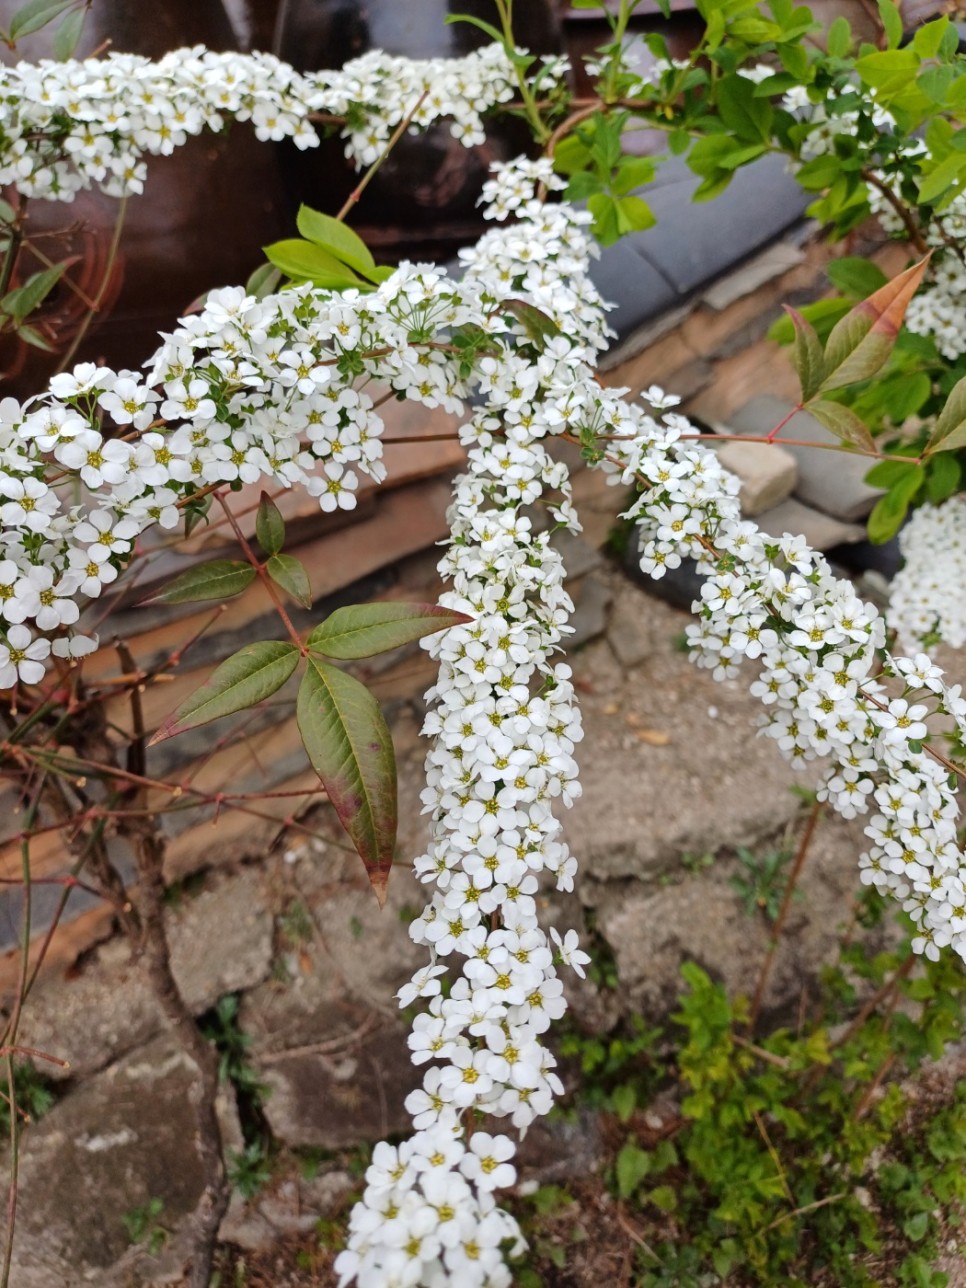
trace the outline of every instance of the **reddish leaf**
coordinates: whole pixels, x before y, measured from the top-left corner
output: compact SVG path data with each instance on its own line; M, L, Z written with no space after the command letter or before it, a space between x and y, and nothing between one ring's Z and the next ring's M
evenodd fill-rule
M882 367L890 355L903 322L907 308L927 268L930 255L906 270L866 299L858 303L835 326L829 336L825 350L826 376L819 388L823 392L868 379Z
M311 655L297 698L297 723L309 759L324 785L329 798L365 866L369 879L380 905L384 905L395 845L397 821L397 780L392 740L381 711L373 695L357 679Z

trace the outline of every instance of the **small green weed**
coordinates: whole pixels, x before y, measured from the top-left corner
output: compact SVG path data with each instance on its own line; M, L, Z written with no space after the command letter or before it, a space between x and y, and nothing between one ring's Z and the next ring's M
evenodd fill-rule
M246 1199L254 1198L272 1179L268 1154L263 1145L257 1142L245 1147L243 1151L230 1152L227 1172L230 1185Z
M787 849L770 850L761 855L757 855L746 847L738 847L737 858L743 870L731 878L730 883L742 901L744 910L749 917L761 912L770 924L777 920L787 883L787 869L793 858L793 853ZM794 890L793 899L801 899L801 890Z
M170 1237L170 1232L166 1229L161 1220L165 1204L162 1199L155 1197L142 1206L136 1207L123 1214L121 1220L132 1244L144 1244L151 1256L157 1256L164 1248Z

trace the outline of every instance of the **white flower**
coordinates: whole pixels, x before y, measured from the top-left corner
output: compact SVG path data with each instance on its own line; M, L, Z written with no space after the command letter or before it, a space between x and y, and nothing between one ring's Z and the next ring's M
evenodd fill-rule
M34 639L27 627L18 624L8 627L5 640L0 636L0 690L10 689L20 680L28 684L38 684L45 674L44 660L49 656L51 649L49 641L42 639Z

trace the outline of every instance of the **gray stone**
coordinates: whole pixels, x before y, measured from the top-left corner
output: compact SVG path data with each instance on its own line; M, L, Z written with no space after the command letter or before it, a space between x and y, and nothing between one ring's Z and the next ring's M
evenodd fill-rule
M291 1146L339 1149L385 1138L388 1134L407 1130L411 1124L403 1103L408 1093L421 1083L421 1071L411 1064L404 1026L398 1020L361 1033L356 1039L346 1039L337 1051L332 1044L318 1043L319 1051L309 1049L284 1053L268 1061L257 1061L260 1076L270 1089L264 1108L274 1137Z
M560 528L551 538L551 545L559 551L563 561L567 578L574 580L594 571L600 567L603 561L600 551L578 534Z
M194 1209L202 1191L202 1175L195 1145L196 1123L193 1105L199 1086L194 1064L167 1035L79 1085L23 1135L12 1283L19 1288L128 1288L129 1284L180 1283L186 1250L180 1228L184 1218ZM170 1235L160 1256L150 1256L146 1246L133 1246L123 1216L158 1199L164 1204L156 1223ZM233 1105L226 1101L220 1111L229 1148L240 1148L240 1133Z
M853 523L866 517L882 492L863 482L874 461L854 452L828 450L836 438L809 413L797 412L783 428L778 439L797 459L799 470L799 479L795 495L801 501L847 523ZM728 429L733 432L764 437L775 428L792 409L792 404L771 395L762 395L753 399L728 417ZM797 440L818 446L788 445L787 440Z
M796 486L798 475L797 463L791 453L776 444L729 441L718 446L712 442L722 466L738 477L741 484L739 498L742 514L746 517L757 516L777 505L790 495Z
M748 844L774 832L794 814L798 803L789 790L795 784L815 786L814 774L795 774L769 741L756 735L761 704L746 691L753 675L722 683L714 680L709 671L698 669L679 651L678 642L689 618L652 598L615 574L615 602L609 640L623 663L634 667L630 673L598 683L599 648L580 651L571 658L576 681L581 687L585 740L578 749L583 794L564 818L565 834L587 877L603 881L624 876L648 878L659 874L686 852L701 854L728 844Z
M42 1060L38 1064L46 1076L56 1078L86 1076L150 1039L164 1028L164 1019L140 963L132 960L130 943L119 936L100 946L73 978L51 977L32 992L20 1024L21 1043L70 1061L70 1068L65 1070ZM234 874L219 873L201 893L183 898L167 911L172 967L186 1000L196 1015L205 1011L223 995L255 986L267 976L271 967L273 926L260 874L251 867Z
M571 648L579 647L604 633L607 626L608 609L612 598L610 588L598 577L588 574L577 587L569 587L575 603L575 610L569 622L574 631L566 637L566 647Z
M753 993L770 936L769 925L761 914L748 916L729 880L738 870L734 861L719 859L708 871L676 877L654 887L633 880L599 883L593 891L597 930L614 951L623 1005L639 1008L652 1019L665 1014L681 991L680 965L693 960L726 986L730 995ZM763 999L768 1011L797 1006L803 992L813 987L820 967L833 954L858 883L857 857L866 845L860 819L851 823L825 818L816 833L801 876L802 900L793 904ZM773 848L782 843L780 839L761 848Z
M862 541L865 537L865 528L858 524L846 523L792 498L757 516L756 522L761 530L773 536L780 536L786 533L804 536L812 549L826 551L836 547Z
M770 247L747 262L734 272L722 277L703 293L702 302L717 311L722 311L759 288L801 264L805 258L804 252L797 246L782 242Z
M584 1180L604 1166L608 1156L599 1113L579 1105L573 1117L554 1116L550 1119L537 1119L528 1129L518 1151L518 1172L521 1180L542 1185ZM497 1119L495 1130L504 1130Z

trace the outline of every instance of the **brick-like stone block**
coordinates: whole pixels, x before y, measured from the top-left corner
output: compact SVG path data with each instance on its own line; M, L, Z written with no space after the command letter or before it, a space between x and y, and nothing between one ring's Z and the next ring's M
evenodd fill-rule
M721 465L739 478L741 485L739 497L743 516L752 517L764 513L790 496L796 487L798 476L797 462L791 453L777 444L738 442L723 442L717 451Z

